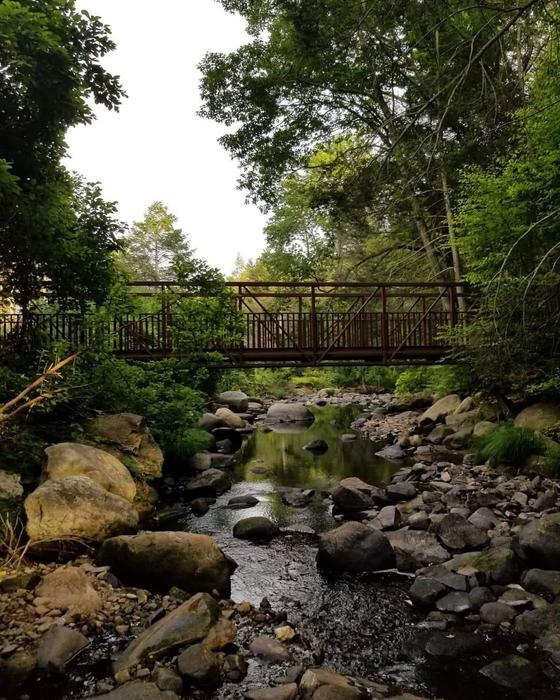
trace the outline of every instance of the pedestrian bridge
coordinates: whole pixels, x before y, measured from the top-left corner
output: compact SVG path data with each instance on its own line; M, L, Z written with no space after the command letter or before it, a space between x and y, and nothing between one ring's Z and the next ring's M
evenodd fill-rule
M449 350L448 330L467 324L470 313L464 284L445 282L424 283L416 282L367 283L363 282L226 282L218 288L180 287L176 282L140 281L128 285L140 310L107 318L96 316L86 317L73 313L32 313L24 320L21 314L0 314L0 345L6 350L25 334L26 342L39 346L58 342L71 351L94 345L124 358L142 360L154 360L169 357L187 357L218 366L255 367L259 366L376 365L435 363L445 360Z

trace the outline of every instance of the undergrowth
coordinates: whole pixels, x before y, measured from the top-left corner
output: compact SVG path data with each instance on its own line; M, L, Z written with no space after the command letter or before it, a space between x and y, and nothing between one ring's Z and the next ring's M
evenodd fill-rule
M474 441L474 445L481 458L488 461L492 465L499 465L504 464L521 467L531 455L544 455L546 446L544 438L534 430L527 428L520 428L510 424L505 424L490 431Z

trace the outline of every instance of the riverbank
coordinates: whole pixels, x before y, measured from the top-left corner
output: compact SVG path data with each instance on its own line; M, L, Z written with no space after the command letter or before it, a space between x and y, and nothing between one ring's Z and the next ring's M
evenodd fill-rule
M558 484L535 473L477 464L472 452L436 442L438 427L443 441L465 427L466 420L452 417L472 413L473 405L448 399L448 409L426 415L422 407L397 405L393 396L319 393L306 398L313 411L356 405L352 425L327 436L325 453L314 455L290 480L290 487L282 491L273 462L258 464L258 455L232 457L244 436L289 435L301 425L289 415L270 421L271 402L247 401L247 407L233 406L202 418L207 424L214 415L212 452L200 453L191 462L191 474L168 476L156 484L164 501L156 517L144 526L161 531L150 546L163 547L166 531L175 529L210 535L225 554L236 559L237 570L229 573L234 601L216 591L220 609L211 611L212 623L198 637L210 655L195 661L212 667L213 682L178 673L178 652L146 656L120 673L112 673L110 658L120 658L129 644L189 602L188 586L168 585L177 574L148 556L133 575L115 563L80 557L62 569L54 564L34 564L19 571L15 580L6 571L0 585L0 608L5 632L0 653L4 676L17 680L6 697L42 698L26 682L39 680L52 698L84 697L111 692L117 697L138 697L137 680L154 698L183 686L188 697L252 698L311 696L326 697L396 697L405 689L427 697L468 698L474 687L479 697L506 698L538 689L541 698L556 697L559 629L558 597L560 576L554 537L558 520ZM329 469L326 455L341 455L334 447L359 441L362 430L394 465L380 483L368 483L366 464L358 479L346 471L328 488L309 488L319 469ZM77 612L40 592L50 576L69 569L80 571L80 596L96 609ZM272 529L246 540L232 535L236 523L259 515L273 492L297 521L297 527L283 522L277 511L266 506ZM84 639L63 640L64 655L57 660L65 678L52 672L57 664L47 660L48 669L36 670L42 644L51 653L55 647L45 636L51 628L79 633ZM310 689L308 670L319 666L348 675L354 680L325 676ZM157 566L166 592L149 590L140 570ZM283 406L313 424L300 399ZM283 444L282 454L311 454L290 442ZM376 575L375 569L395 569L394 573ZM131 566L139 555L125 551ZM126 587L118 578L137 578ZM208 634L218 624L219 640ZM458 430L441 429L457 420ZM322 572L314 563L318 551ZM168 541L166 559L173 561Z

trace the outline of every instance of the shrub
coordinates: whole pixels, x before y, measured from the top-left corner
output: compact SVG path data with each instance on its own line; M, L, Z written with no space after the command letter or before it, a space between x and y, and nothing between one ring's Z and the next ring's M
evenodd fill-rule
M560 445L558 444L548 447L544 455L542 466L543 472L548 476L556 479L560 478Z
M448 366L437 366L433 367L419 367L406 369L400 373L396 381L395 390L398 396L405 397L414 394L426 393L438 398L453 393L465 393L468 388L468 384L463 371L459 368Z
M535 431L527 428L518 428L511 424L506 424L496 428L475 440L475 446L479 454L484 460L488 460L492 465L503 464L509 464L515 466L522 466L529 457L536 454L544 454L545 442L542 436Z

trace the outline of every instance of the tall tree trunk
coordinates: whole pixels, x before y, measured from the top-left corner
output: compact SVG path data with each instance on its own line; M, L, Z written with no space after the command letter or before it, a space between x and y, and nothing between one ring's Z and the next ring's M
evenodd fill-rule
M441 173L442 189L445 206L447 224L449 240L453 263L454 277L456 282L460 282L462 277L462 269L460 255L457 245L449 189L446 168L442 162L441 169ZM464 287L458 288L458 308L462 315L466 312L466 302L464 296Z

